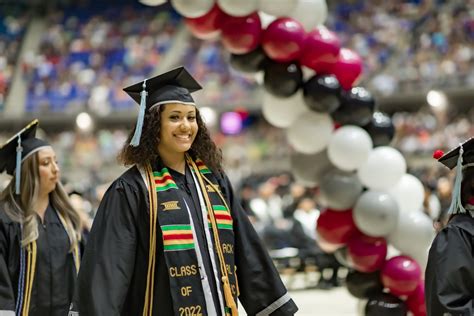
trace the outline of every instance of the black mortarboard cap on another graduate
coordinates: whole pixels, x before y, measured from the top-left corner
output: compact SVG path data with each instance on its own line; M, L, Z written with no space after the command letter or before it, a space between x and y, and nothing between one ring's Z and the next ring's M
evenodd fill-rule
M200 85L189 73L184 67L180 67L167 72L145 80L130 86L124 89L140 106L137 122L134 135L129 145L136 147L139 145L145 112L156 106L169 103L181 103L183 104L196 105L190 93L203 89Z
M12 175L15 173L16 184L15 182L15 193L20 194L21 169L21 165L24 160L39 150L50 145L45 141L35 137L37 127L39 123L39 120L34 120L24 128L0 146L0 173L6 172L7 174Z
M438 158L438 161L450 169L456 168L456 174L453 187L451 204L448 212L449 214L468 213L461 202L461 185L463 178L463 170L469 167L474 167L474 138L471 138L445 154L439 151L435 151L435 158Z

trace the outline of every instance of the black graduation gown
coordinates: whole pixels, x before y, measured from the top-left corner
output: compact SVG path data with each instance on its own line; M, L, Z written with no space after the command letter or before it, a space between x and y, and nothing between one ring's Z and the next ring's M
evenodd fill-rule
M134 166L117 179L109 188L102 201L93 224L81 265L73 310L79 310L79 316L120 315L142 315L146 285L149 241L148 193L141 174ZM249 315L255 315L284 295L286 291L272 262L247 217L234 196L229 180L225 177L220 185L229 203L232 213L235 238L234 250L239 282L240 300ZM174 315L168 273L165 261L161 231L157 228L157 239L153 315ZM290 300L270 315L295 315L297 308L293 301Z
M461 214L455 216L442 231L438 233L430 249L425 277L425 293L427 312L429 316L443 316L447 315L452 316L474 316L474 219L469 215Z
M38 225L39 231L39 236L36 242L37 246L36 270L33 283L29 316L35 316L67 316L74 289L74 284L76 277L73 255L69 252L70 244L68 236L58 216L50 205L45 214L44 221ZM18 293L18 280L20 268L20 248L21 234L20 225L9 218L3 209L0 209L0 311L15 311L15 306Z

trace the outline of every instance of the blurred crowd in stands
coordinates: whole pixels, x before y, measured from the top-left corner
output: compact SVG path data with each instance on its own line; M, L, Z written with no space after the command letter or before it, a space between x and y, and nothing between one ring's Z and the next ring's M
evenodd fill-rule
M23 75L28 84L28 93L26 110L32 112L74 112L80 109L88 109L93 112L104 115L114 110L128 109L133 103L120 89L153 74L156 66L161 62L173 41L172 40L180 18L169 11L157 12L131 5L118 5L107 9L97 10L88 7L78 11L75 7L65 10L55 10L46 16L46 30L41 35L38 52L30 52L23 61Z
M36 112L74 112L80 109L87 109L105 115L112 111L128 109L134 105L120 89L128 84L151 75L175 43L174 39L180 30L186 31L179 15L170 10L160 10L140 5L137 1L120 0L112 6L97 6L97 2L83 1L76 5L71 4L64 10L54 10L39 18L46 26L46 30L40 34L40 43L37 51L31 51L18 61L19 48L32 15L26 10L2 10L0 17L0 105L5 97L12 76L15 63L20 63L23 69L23 76L28 86L27 111ZM365 67L361 83L377 94L384 95L439 87L474 86L474 27L473 0L419 0L393 1L369 0L330 1L329 17L326 26L336 32L345 46L355 49L363 58ZM259 89L255 79L240 75L231 69L227 61L228 55L218 42L202 41L192 38L188 35L177 50L175 64L185 64L207 88L201 102L208 105L229 104L243 104L256 101L253 93Z
M7 93L13 78L14 71L23 36L29 21L29 15L24 13L19 6L1 6L0 9L0 111L3 109Z
M402 92L415 92L421 88L456 87L461 85L474 86L474 27L473 0L395 1L371 0L373 1L346 1L336 4L327 26L335 30L341 38L345 46L352 47L362 56L365 65L363 82L374 92L385 95Z

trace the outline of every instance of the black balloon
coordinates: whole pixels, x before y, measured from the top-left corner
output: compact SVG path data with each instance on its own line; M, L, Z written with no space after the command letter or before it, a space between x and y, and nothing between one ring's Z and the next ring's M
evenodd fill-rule
M298 64L293 62L287 63L279 63L274 61L270 61L265 64L264 77L264 86L267 91L272 94L279 97L288 97L296 93L302 84L303 78L303 74L301 68Z
M341 93L341 106L334 112L330 114L336 122L342 125L348 125L346 124L362 126L367 124L371 121L375 105L375 101L370 92L368 92L364 87L355 87L350 90Z
M336 77L332 75L318 75L314 76L304 83L303 88L305 102L311 110L329 113L334 112L340 105L340 97L341 87Z
M406 316L408 309L405 302L400 299L399 298L387 293L381 293L374 296L369 299L365 308L365 316L378 316L382 315L387 316Z
M364 273L354 270L349 272L346 278L346 286L350 294L358 298L367 298L382 292L384 287L381 281L380 275L379 271L371 273Z
M395 128L393 124L392 120L387 114L380 112L375 112L370 123L363 127L368 132L371 137L373 141L374 147L378 146L382 146L389 145L393 138L395 134Z
M264 66L268 59L261 47L258 48L248 53L244 54L230 54L230 63L233 68L239 71L247 73L254 73L263 70Z

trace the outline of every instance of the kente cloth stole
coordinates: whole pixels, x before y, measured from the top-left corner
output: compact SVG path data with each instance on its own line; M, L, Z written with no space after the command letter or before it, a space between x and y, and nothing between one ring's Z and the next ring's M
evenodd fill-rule
M165 258L169 277L175 315L194 316L207 315L206 305L196 250L199 246L193 235L193 229L188 207L194 209L194 205L187 205L180 190L167 169L164 165L158 165L153 168L153 175L157 197L157 229L161 230ZM209 169L205 166L203 162L198 159L194 161L188 161L188 165L193 173L194 179L201 178L199 186L203 195L208 198L212 207L211 211L207 210L207 222L213 243L214 252L216 267L220 272L217 286L221 288L222 296L225 301L225 315L232 315L232 310L236 311L236 305L230 306L229 301L237 302L238 289L234 259L234 242L233 223L230 211L226 206L227 202L223 202L223 195L215 190L220 190L217 180ZM224 286L221 277L227 275L228 280ZM219 242L219 254L216 245L216 238ZM211 274L208 278L216 277ZM214 231L212 221L216 227ZM215 221L210 220L212 215ZM217 239L214 232L218 233ZM203 210L193 210L199 212ZM204 266L201 271L205 271Z

